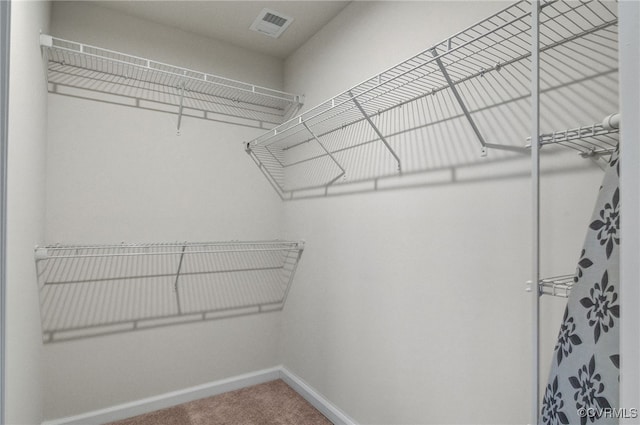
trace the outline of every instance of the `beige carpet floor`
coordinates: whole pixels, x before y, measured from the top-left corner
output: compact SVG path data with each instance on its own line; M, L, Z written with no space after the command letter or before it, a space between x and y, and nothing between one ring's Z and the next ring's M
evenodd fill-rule
M108 424L106 425L332 425L330 421L285 383L281 380L277 380L261 384L203 399L197 400L180 405Z

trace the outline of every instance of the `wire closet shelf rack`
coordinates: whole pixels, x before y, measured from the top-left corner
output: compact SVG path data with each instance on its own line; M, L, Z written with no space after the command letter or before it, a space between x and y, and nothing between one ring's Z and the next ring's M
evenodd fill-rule
M36 248L35 255L40 297L43 339L46 343L173 324L214 319L279 310L283 308L304 247L303 241L258 241L254 242L202 242L102 245L54 245Z
M575 274L568 274L566 275L562 275L540 279L538 286L539 295L548 295L565 298L568 298L571 290L575 281ZM526 288L527 292L531 292L531 281L528 281Z
M63 94L78 95L98 100L113 101L114 96L118 98L117 103L133 106L176 113L178 117L177 127L179 131L183 115L268 129L284 122L297 113L302 105L302 96L226 78L98 47L41 34L40 42L47 65L47 75L50 92ZM127 103L122 98L132 100Z
M246 150L283 199L292 198L297 191L324 189L342 184L374 180L458 166L478 161L478 157L493 149L492 157L497 159L527 152L526 137L529 133L528 113L530 101L531 31L531 3L520 1L383 72L326 101L245 144ZM540 48L546 68L541 83L541 93L547 93L617 73L617 18L612 5L601 1L565 2L553 0L542 3ZM613 147L608 134L618 130L599 128L594 138L584 131L577 137L566 130L567 139L553 137L552 142L573 149L586 156L611 152ZM586 119L589 128L613 110ZM549 130L571 126L552 126Z

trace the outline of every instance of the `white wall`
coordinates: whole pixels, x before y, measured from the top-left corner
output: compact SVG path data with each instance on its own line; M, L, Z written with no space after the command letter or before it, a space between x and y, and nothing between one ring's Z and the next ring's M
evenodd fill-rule
M640 171L637 165L640 158L640 123L634 117L640 116L640 87L637 76L640 72L640 47L637 42L640 35L639 27L640 17L640 4L633 1L622 1L620 5L620 70L622 92L621 99L622 129L621 156L621 201L624 235L621 241L621 299L622 305L621 314L621 378L620 407L640 406L640 314L638 307L640 300L640 291L637 284L640 279L640 265L637 260L640 249ZM637 418L628 418L620 422L627 424L637 423Z
M524 160L512 162L503 177L409 189L285 202L285 236L304 237L308 243L284 311L281 350L283 363L361 424L447 423L526 423L530 417L531 361L530 299L523 286L530 277L531 229L529 162ZM308 108L413 55L506 6L503 2L354 2L285 62L285 90L305 92ZM555 170L543 177L543 276L573 272L602 175L593 165L570 154L545 164L545 169ZM564 303L555 298L543 298L543 370L547 370ZM495 163L479 174L505 171Z
M50 8L48 2L33 2L13 1L11 15L11 36L8 163L7 236L7 298L6 395L6 424L38 424L42 420L41 371L41 340L38 296L33 255L33 247L44 240L44 202L47 105L45 79L39 45L39 30L47 31Z
M176 115L113 105L56 95L49 95L49 144L47 178L47 217L46 240L50 243L97 243L230 240L251 240L279 237L280 204L279 199L245 152L241 142L255 137L259 130L184 117L180 136L176 135Z
M259 130L185 117L182 122L181 136L176 135L176 115L50 94L48 135L46 243L81 243L207 241L274 239L281 237L281 201L244 151L242 143L260 134ZM48 420L81 413L278 365L277 349L280 313L259 315L186 325L45 345L43 358L44 416ZM52 34L64 37L277 88L281 85L281 62L151 23L133 19L86 4L55 3L53 7Z

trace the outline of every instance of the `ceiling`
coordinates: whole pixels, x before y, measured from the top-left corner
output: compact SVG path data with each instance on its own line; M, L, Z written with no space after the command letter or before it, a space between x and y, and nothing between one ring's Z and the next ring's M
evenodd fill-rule
M227 42L234 45L283 59L287 57L308 40L343 9L348 5L349 1L316 1L312 0L298 1L197 1L184 0L164 1L109 1L99 0L95 4L140 18L180 29L189 32ZM263 8L268 8L292 17L293 21L287 30L277 40L248 29Z

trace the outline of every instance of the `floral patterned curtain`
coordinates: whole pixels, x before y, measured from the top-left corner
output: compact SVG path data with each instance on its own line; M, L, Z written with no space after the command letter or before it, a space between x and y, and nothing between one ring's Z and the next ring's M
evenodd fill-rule
M540 422L546 425L571 424L617 424L619 416L628 414L619 409L619 295L619 248L620 238L619 189L619 171L618 152L616 151L610 160L590 223L582 252L577 267L573 285L564 314L553 356L549 380L544 395Z

